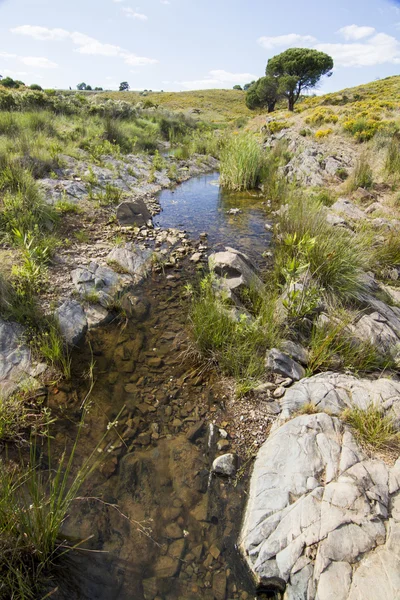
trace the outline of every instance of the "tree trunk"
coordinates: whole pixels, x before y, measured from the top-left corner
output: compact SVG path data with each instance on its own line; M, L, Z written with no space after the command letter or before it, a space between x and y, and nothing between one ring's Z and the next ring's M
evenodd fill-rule
M268 113L270 113L274 112L276 103L276 99L275 101L272 101L268 102Z
M288 107L289 111L294 111L294 107L295 101L294 94L290 94L288 98Z

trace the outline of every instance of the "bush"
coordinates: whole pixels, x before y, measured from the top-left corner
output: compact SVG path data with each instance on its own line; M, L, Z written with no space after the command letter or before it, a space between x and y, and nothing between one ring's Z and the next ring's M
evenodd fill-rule
M30 87L31 90L43 91L43 88L38 84L31 84Z
M233 191L241 191L249 189L255 189L261 181L263 168L265 163L265 159L263 149L252 133L241 133L239 134L234 134L228 138L224 147L221 152L220 164L221 182L222 186Z
M364 117L360 117L355 119L350 119L344 122L343 125L344 130L352 134L356 141L361 143L372 139L379 129L380 129L381 125L377 120L372 119L368 119Z
M333 130L330 128L326 128L328 129L322 129L318 130L315 134L316 139L320 139L328 136L333 133Z

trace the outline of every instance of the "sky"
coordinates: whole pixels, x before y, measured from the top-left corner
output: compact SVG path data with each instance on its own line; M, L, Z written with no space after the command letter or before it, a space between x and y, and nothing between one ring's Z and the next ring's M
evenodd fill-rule
M244 84L263 75L268 59L290 47L307 47L319 49L331 55L335 64L333 76L321 82L317 93L330 92L400 73L400 0L231 0L0 0L0 74L22 80L27 84L37 83L46 88L68 89L82 82L107 89L118 89L120 81L128 81L132 89L146 89L172 91L212 88L230 88L237 84Z

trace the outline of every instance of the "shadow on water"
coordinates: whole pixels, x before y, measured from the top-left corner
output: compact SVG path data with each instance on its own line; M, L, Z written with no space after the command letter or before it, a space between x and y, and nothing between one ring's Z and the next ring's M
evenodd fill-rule
M60 590L54 598L113 600L217 600L254 598L254 588L239 557L236 544L246 493L246 476L235 482L210 476L210 467L215 454L215 442L210 444L208 422L216 410L223 407L224 395L215 372L200 374L188 358L187 303L183 293L184 284L195 275L195 267L188 263L169 271L167 276L152 274L136 292L145 308L139 318L122 323L114 323L88 332L95 363L95 383L84 433L78 449L78 459L86 456L95 447L109 423L118 417L118 437L103 449L104 460L81 491L83 499L76 501L63 533L73 540L90 538L81 549L70 554ZM223 195L215 183L216 173L187 182L173 192L168 190L161 193L162 213L156 218L162 227L184 228L194 235L207 230L210 250L227 243L247 252L259 260L268 240L264 225L267 217L259 199ZM88 384L61 386L49 399L59 416L57 443L72 442L76 432L76 418ZM74 354L74 373L78 382L91 357L87 346ZM231 207L243 209L239 216L226 215Z

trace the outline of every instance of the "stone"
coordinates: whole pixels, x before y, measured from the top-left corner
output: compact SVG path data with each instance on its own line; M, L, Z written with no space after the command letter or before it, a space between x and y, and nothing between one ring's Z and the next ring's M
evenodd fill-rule
M297 343L290 340L285 340L281 342L280 347L281 350L295 361L304 365L307 365L309 358L309 353L304 347Z
M217 441L217 449L220 451L226 451L230 448L230 444L228 440L224 439Z
M382 377L376 380L360 379L350 375L339 373L326 372L302 380L294 384L291 388L287 389L285 396L281 402L282 410L282 418L285 419L297 411L305 404L312 404L321 411L326 410L335 415L339 415L347 408L355 408L366 409L371 403L383 408L396 422L400 417L400 382Z
M122 247L118 246L112 249L107 258L107 263L112 266L116 265L122 273L126 273L131 275L134 277L135 283L140 283L147 274L150 268L152 252L149 249L141 250L129 243Z
M122 296L120 301L122 309L123 309L128 317L136 320L140 322L144 321L148 315L150 310L150 302L145 298L137 295L133 293L128 292Z
M239 541L239 548L257 585L284 593L284 600L365 600L397 598L400 588L400 524L390 517L387 535L384 521L392 509L396 516L396 502L391 502L389 490L398 488L398 466L390 467L380 460L367 457L346 427L335 417L320 413L297 417L276 428L259 450L252 473L247 505Z
M116 216L119 224L123 226L136 226L140 227L144 225L152 224L152 217L145 203L142 199L136 199L132 201L125 201L118 205L116 212Z
M212 467L212 472L218 475L231 476L235 475L237 466L237 456L231 453L227 453L216 458L213 462Z
M62 335L67 343L72 346L76 346L84 337L88 328L88 322L83 308L80 303L73 299L68 299L55 311L54 315L59 324Z
M0 318L0 398L7 397L17 389L21 383L29 379L31 366L31 353L24 341L24 330L22 326L12 322L6 321Z
M296 362L288 355L273 347L267 354L265 364L266 368L272 372L277 373L296 381L302 379L305 375L305 370L300 364Z
M226 596L227 577L225 571L219 571L221 572L214 573L213 577L212 588L215 600L225 600Z
M81 297L85 299L89 296L96 299L99 304L105 308L112 304L113 300L134 284L133 280L131 276L122 274L118 274L110 268L101 266L95 262L91 262L88 266L82 266L78 267L71 272L71 279Z
M202 254L200 252L196 252L190 257L190 261L196 263L198 263L201 259L202 258Z
M239 292L244 288L248 288L252 287L261 292L263 289L263 284L254 266L251 262L247 255L227 246L225 251L211 254L208 259L210 270L215 272L221 279L221 285L225 288L232 292Z
M344 215L349 218L353 220L358 220L365 219L365 213L349 200L345 198L339 198L331 207L332 211L341 214L339 215Z
M194 443L200 437L205 433L205 420L201 420L196 423L190 427L186 435L186 437L190 442Z
M400 339L390 326L389 321L382 315L378 312L373 312L371 315L364 314L352 328L354 335L362 340L369 341L380 350L381 353L389 352L396 355L398 351L400 343Z
M89 330L103 325L109 322L112 318L112 314L105 308L99 305L94 304L90 304L84 307L84 310L88 325Z
M153 570L153 574L155 578L171 578L177 575L180 569L181 561L177 558L168 555L164 555L159 557L155 562Z

